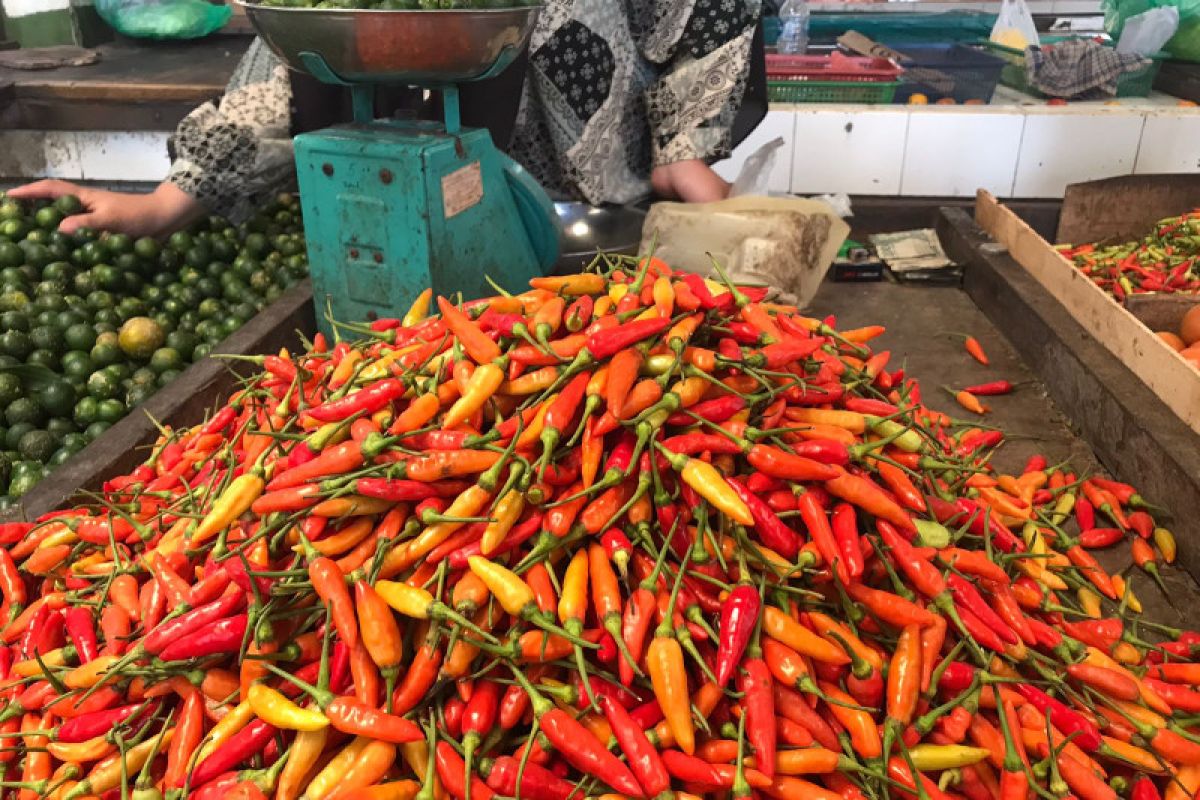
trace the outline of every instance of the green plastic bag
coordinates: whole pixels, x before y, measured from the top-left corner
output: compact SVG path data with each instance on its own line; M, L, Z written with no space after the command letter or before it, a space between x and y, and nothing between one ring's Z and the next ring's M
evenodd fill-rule
M100 16L118 32L129 37L156 39L193 39L206 36L218 30L228 22L233 11L229 5L216 5L205 0L95 0L95 7Z
M1102 6L1105 16L1105 28L1115 40L1119 37L1126 21L1135 16L1156 7L1174 7L1178 10L1180 19L1178 30L1162 49L1176 59L1200 62L1200 0L1102 0Z

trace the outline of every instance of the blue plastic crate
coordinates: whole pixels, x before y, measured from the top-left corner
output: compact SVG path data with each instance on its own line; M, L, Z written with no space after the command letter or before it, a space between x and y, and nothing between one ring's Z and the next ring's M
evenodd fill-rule
M907 69L895 97L895 103L906 103L916 93L925 94L931 103L949 97L960 103L971 101L990 102L1006 63L1003 59L962 44L920 44L893 43L886 45L910 59L902 65ZM911 71L920 68L935 70L949 78L952 82L947 92L912 77Z

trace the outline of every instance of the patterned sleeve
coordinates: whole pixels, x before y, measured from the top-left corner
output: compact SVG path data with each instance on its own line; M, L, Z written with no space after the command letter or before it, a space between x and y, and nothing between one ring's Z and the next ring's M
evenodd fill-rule
M638 33L642 52L649 61L662 67L661 76L646 89L645 98L651 133L652 158L655 166L691 159L714 161L729 155L731 127L746 86L749 71L751 44L761 9L761 0L653 0L651 22Z
M174 137L175 156L167 179L214 211L236 221L246 218L265 198L289 181L293 170L290 118L291 90L286 68L257 37L239 63L218 104L210 102L198 107L180 122Z

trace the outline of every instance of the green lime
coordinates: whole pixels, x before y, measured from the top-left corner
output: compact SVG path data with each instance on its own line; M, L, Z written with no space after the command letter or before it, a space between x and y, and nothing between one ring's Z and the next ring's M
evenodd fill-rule
M85 427L96 421L98 418L99 399L91 396L83 396L76 404L73 413L73 419L78 426Z
M222 313L222 305L220 301L214 298L210 298L202 301L196 309L201 319L213 319Z
M142 300L153 307L157 307L165 297L165 293L162 288L151 284L144 285L139 293Z
M67 194L59 197L53 202L53 207L65 216L79 214L83 209L82 203L77 196Z
M110 398L101 400L98 405L97 414L98 421L112 425L124 417L128 411L126 404L118 399ZM150 389L149 394L153 394L154 389Z
M17 311L0 312L0 329L5 331L14 330L25 332L29 332L30 328L30 322L28 317L25 313Z
M23 396L23 391L21 383L17 376L10 372L0 371L0 407L7 408L11 403Z
M99 325L103 324L107 326L106 330L111 330L115 332L123 320L117 311L113 308L103 308L95 312L94 319L94 325Z
M9 330L0 334L0 354L8 355L23 362L34 349L30 339L30 335L20 330Z
M134 317L123 324L119 333L119 344L122 350L127 356L140 360L148 359L164 342L165 334L161 326L153 320L147 317Z
M191 332L184 330L175 330L168 334L166 338L166 347L177 351L181 359L185 361L190 359L198 342L197 337Z
M114 398L120 393L121 388L120 379L115 378L110 374L101 369L92 373L87 380L87 391L89 395L100 400Z
M152 355L150 361L150 367L155 373L160 374L165 371L171 369L180 370L184 363L183 358L180 352L170 347L160 347Z
M30 333L30 339L35 349L43 349L60 355L69 349L63 333L56 327L45 326L33 329Z
M67 309L67 303L66 299L62 294L63 287L60 285L55 285L49 293L45 290L40 290L34 303L34 307L40 310L45 311L61 312ZM39 288L46 284L39 284Z
M144 385L155 384L159 373L147 366L139 368L132 373L129 378L133 385Z
M161 249L157 241L150 237L143 237L136 240L133 247L134 252L138 257L149 261L158 258Z
M45 207L37 211L34 216L35 225L45 230L55 230L65 217L58 209L52 207Z
M26 240L20 243L20 246L24 252L25 260L25 264L35 269L40 269L54 260L54 256L46 245L35 241Z
M51 468L57 467L70 459L76 452L64 447L60 446L51 456L46 462L46 465Z
M80 379L85 380L96 368L87 351L72 350L62 356L61 363L63 374L70 379Z
M19 246L10 241L6 241L0 244L0 267L17 267L24 263L24 253Z
M72 288L77 295L86 297L97 288L95 279L91 271L77 273L72 280Z
M151 385L141 384L136 385L130 388L126 394L126 403L130 409L142 404L148 400L159 388L157 383Z
M53 417L64 417L71 414L76 402L75 390L66 380L59 380L50 383L43 388L39 394L41 404L45 411Z
M77 427L71 419L64 417L54 417L46 423L45 429L54 436L57 444L61 445L65 436L77 431Z
M6 219L0 222L0 236L4 236L14 240L19 240L23 239L28 230L27 224L21 219Z
M171 235L168 240L168 247L173 250L181 252L186 250L193 246L193 239L190 233L182 230Z
M133 253L134 247L134 240L126 233L108 233L102 240L110 254L117 255L128 253Z
M135 367L128 362L118 362L118 363L106 366L101 371L112 377L115 381L123 381L131 378L135 371Z
M91 272L96 282L97 287L104 290L111 291L117 290L121 288L123 283L121 271L115 267L106 263L102 263L92 267Z
M89 319L85 314L78 310L72 309L68 299L68 309L57 313L55 320L54 325L65 333L71 326L79 324L87 324Z
M71 350L88 351L94 346L97 340L97 335L90 323L80 322L71 325L64 330L63 337L64 343Z
M18 290L10 290L0 293L0 312L5 311L26 311L30 306L30 300L28 296L25 292Z
M25 214L24 209L18 200L6 199L0 203L0 220L19 219L23 218Z
M104 262L107 257L107 251L100 243L93 241L88 241L80 249L80 263L85 266L89 267L93 267Z
M84 434L90 442L95 440L111 427L110 423L100 421L96 421L86 427Z
M115 302L112 294L104 290L98 289L89 293L86 299L88 307L96 310L111 309Z
M34 424L27 422L22 422L10 426L6 432L4 444L7 449L15 452L21 438L28 432L38 428Z
M158 377L157 385L161 387L164 387L176 379L181 374L181 370L169 369L162 372Z
M18 451L23 459L39 462L44 462L51 456L58 445L53 435L48 431L35 429L24 434L18 444Z
M36 427L44 423L47 415L36 400L28 396L24 396L17 399L8 405L5 411L5 418L9 425L13 426L23 423L28 423Z
M44 468L39 464L13 477L8 490L9 495L16 497L20 497L31 489L45 476Z
M68 433L62 437L62 442L61 447L73 453L80 451L88 444L87 439L81 432L73 431Z
M26 363L30 365L39 366L57 372L61 370L61 357L57 354L49 350L41 349L34 349L26 359Z
M144 301L136 297L130 296L126 296L118 303L117 310L122 316L130 319L147 315L149 309Z

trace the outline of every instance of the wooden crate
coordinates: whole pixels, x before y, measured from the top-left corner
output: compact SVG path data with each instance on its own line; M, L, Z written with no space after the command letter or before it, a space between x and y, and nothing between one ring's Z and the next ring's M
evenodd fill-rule
M1081 273L1047 241L989 193L981 190L977 196L976 221L999 243L1005 246L1014 259L1092 335L1120 362L1126 366L1192 430L1200 434L1200 374L1125 307ZM1106 207L1095 203L1099 193L1087 193L1088 207L1096 209L1094 230L1088 230L1086 214L1068 206L1072 194L1068 189L1059 229L1061 237L1065 225L1077 242L1128 236L1129 223L1115 219L1103 209L1127 205L1111 196ZM1169 211L1167 204L1151 203L1147 197L1145 202L1128 206L1150 219L1141 222L1140 230L1144 233L1151 221L1196 207L1191 205ZM1144 176L1135 176L1136 180L1127 182L1140 192L1153 193Z

